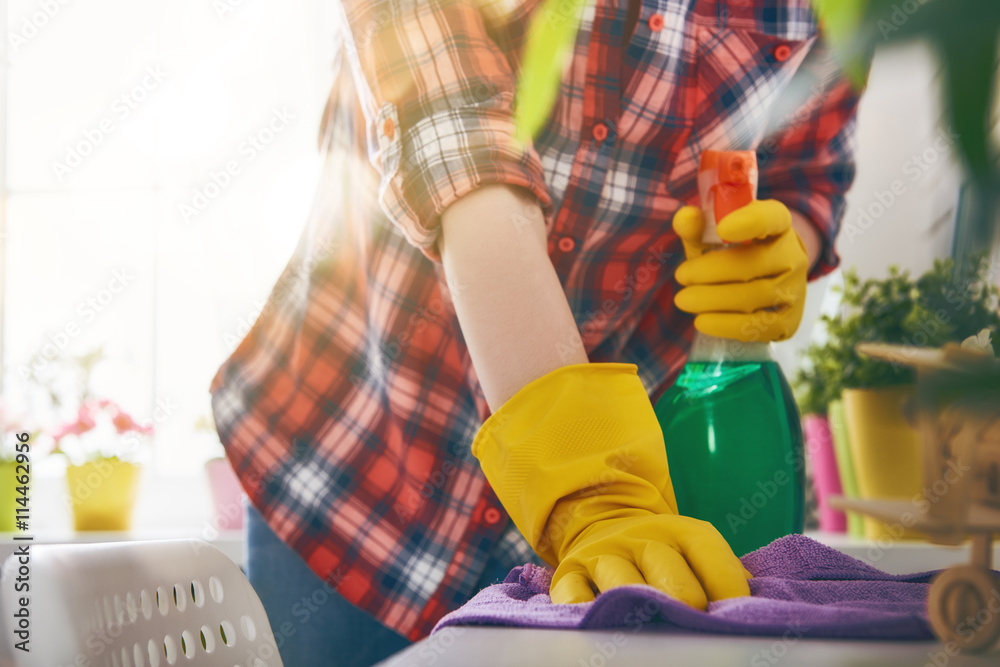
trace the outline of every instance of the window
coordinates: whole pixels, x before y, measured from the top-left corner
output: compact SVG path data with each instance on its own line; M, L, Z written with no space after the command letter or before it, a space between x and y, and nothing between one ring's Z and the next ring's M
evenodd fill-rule
M14 0L0 4L6 24L5 76L0 85L6 120L0 138L3 219L0 227L2 392L12 402L26 395L25 374L57 353L77 354L103 345L108 359L94 371L95 393L117 401L143 421L157 420L152 462L157 475L198 474L205 459L218 452L194 429L197 418L210 413L208 388L211 378L248 327L291 253L304 223L320 171L315 135L332 78L334 49L332 4L314 0L204 0L166 3L153 0L94 0L90 2Z

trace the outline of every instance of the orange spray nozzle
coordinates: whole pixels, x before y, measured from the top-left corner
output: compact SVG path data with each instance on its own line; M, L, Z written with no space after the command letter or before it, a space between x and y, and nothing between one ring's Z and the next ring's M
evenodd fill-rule
M702 207L708 219L705 242L718 239L713 228L717 222L733 211L752 202L756 197L758 174L755 151L706 151L701 155L698 180Z

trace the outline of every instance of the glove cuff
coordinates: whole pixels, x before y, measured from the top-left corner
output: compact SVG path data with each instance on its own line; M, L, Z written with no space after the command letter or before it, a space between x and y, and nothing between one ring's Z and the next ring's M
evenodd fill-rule
M634 515L638 512L677 513L662 433L648 396L638 376L636 365L621 363L592 363L563 366L527 384L484 423L471 446L496 494L519 529L539 555L554 566L567 545L589 525L600 520Z

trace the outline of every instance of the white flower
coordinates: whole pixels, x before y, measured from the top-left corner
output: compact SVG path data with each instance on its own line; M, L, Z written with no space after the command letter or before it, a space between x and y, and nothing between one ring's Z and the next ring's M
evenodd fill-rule
M961 348L984 353L994 356L990 332L989 328L984 328L979 333L964 340L961 344Z

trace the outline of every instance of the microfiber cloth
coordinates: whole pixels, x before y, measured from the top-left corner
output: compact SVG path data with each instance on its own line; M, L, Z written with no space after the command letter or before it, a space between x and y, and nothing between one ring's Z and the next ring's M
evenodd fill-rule
M802 535L789 535L742 557L743 565L755 576L749 583L752 596L711 602L706 611L696 610L646 585L623 586L598 595L593 602L570 605L553 605L548 596L552 570L529 564L514 568L502 583L485 588L462 607L442 618L433 631L455 625L487 625L561 629L668 628L724 634L853 639L918 640L933 639L926 612L926 600L930 582L937 571L892 576Z

